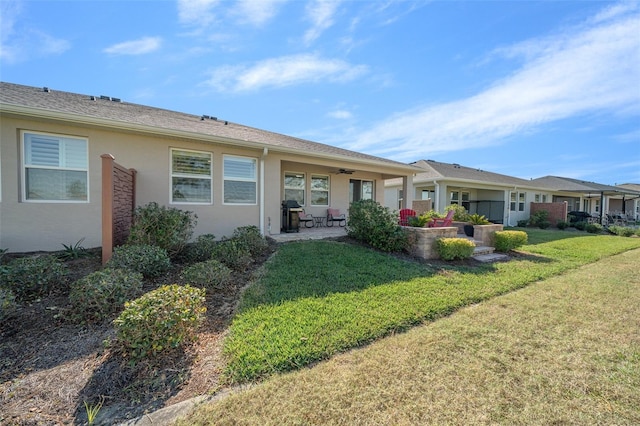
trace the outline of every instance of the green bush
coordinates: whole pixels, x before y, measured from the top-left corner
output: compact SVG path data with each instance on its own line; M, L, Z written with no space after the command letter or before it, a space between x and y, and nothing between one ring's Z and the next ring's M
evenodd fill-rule
M582 231L586 229L587 223L588 222L582 221L578 221L580 222L575 222L573 226L578 230L580 230Z
M518 220L517 223L517 227L527 227L529 223L529 220Z
M234 239L227 239L219 242L214 248L212 254L212 258L219 261L233 270L238 271L242 271L248 267L253 261L251 254L244 244Z
M107 269L94 272L76 281L71 285L70 300L73 307L73 316L87 321L100 321L112 317L121 311L125 302L131 300L141 293L143 276L138 272L134 272L123 269Z
M509 230L505 231L496 231L494 239L494 246L496 251L503 252L507 252L521 246L526 244L528 240L528 236L526 232L522 231L514 231Z
M634 235L635 231L633 228L629 227L625 227L614 225L608 227L608 231L616 235L625 237L629 237L633 235Z
M561 230L563 230L569 227L569 222L560 220L556 223L556 227Z
M450 205L445 208L445 212L452 210L456 211L455 212L453 218L454 221L466 222L469 221L469 215L466 209L466 208L461 205L455 204L451 204L453 205Z
M258 227L254 226L245 226L243 227L239 227L235 229L231 238L231 239L236 241L247 249L254 258L265 254L269 248L269 244L265 237L261 233Z
M541 229L545 229L550 226L550 222L548 221L549 213L547 210L540 210L531 215L529 222L530 225L539 227Z
M204 287L208 289L222 288L230 282L232 273L231 269L216 259L212 259L207 261L196 263L187 267L182 271L181 278L186 283L200 287Z
M108 267L114 269L125 269L141 273L145 277L149 278L158 276L167 271L171 266L170 258L165 250L157 246L147 245L125 245L114 248L112 257L107 263Z
M2 274L0 274L0 286L11 290L15 295L19 301L31 300L49 293L57 287L59 289L66 284L65 278L67 270L64 264L54 256L50 255L42 255L44 256L26 257L15 259L6 265Z
M7 318L13 314L17 307L15 296L11 290L4 288L0 288L0 323Z
M173 284L165 285L130 302L126 302L123 312L114 320L117 336L117 340L133 363L137 362L146 357L155 357L165 351L177 348L185 344L195 340L197 329L201 322L205 311L205 290L192 287Z
M378 249L388 252L399 252L407 249L409 245L409 240L407 232L398 225L397 215L389 209L372 200L362 200L352 203L349 209L349 220L347 226L347 233L351 237L364 242Z
M188 263L194 263L209 260L217 243L215 235L211 234L203 234L196 238L195 242L187 245L181 253L180 258Z
M421 216L409 216L407 219L408 226L415 227L423 227L428 224L431 220L432 219L424 215L419 215Z
M197 217L194 213L174 208L168 208L164 206L159 206L156 202L152 202L146 205L136 208L134 214L133 222L128 240L128 244L135 245L152 245L165 249L169 256L173 257L182 251L191 237L197 221Z
M491 223L484 215L474 214L473 215L469 215L468 220L471 224L476 225L486 225Z
M589 233L598 233L602 232L604 228L601 224L597 223L590 223L586 225L585 230Z
M471 257L474 251L475 245L472 241L464 238L438 238L436 241L436 250L440 257L445 260L464 259Z

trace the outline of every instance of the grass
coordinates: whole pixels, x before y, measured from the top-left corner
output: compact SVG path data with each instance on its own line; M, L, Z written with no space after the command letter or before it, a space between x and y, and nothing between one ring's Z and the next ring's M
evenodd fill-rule
M178 425L200 425L385 424L610 424L626 425L640 424L640 339L640 279L637 274L640 250L632 250L536 283L525 288L460 310L453 315L398 335L382 339L367 347L338 355L311 368L277 376L261 384L202 407Z
M254 380L279 372L293 370L394 333L449 314L464 306L479 302L578 267L640 246L640 239L605 236L584 235L561 239L566 233L528 230L532 243L523 248L531 255L505 263L481 266L475 268L453 267L441 269L399 259L364 248L337 242L317 241L284 245L267 266L263 278L245 293L240 312L234 320L224 346L227 361L226 375L232 383Z

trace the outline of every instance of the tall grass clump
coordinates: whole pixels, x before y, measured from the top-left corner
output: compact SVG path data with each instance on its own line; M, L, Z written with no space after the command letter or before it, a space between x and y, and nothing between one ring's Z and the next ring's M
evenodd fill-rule
M399 252L407 249L409 244L409 238L407 233L398 223L397 216L389 209L372 200L361 200L351 204L349 211L349 218L347 226L347 232L349 236L364 242L380 250L388 252Z
M197 222L197 216L192 212L164 206L159 206L156 202L151 202L144 206L139 207L135 209L133 221L128 240L128 244L135 245L150 245L157 246L163 249L168 253L170 257L174 257L182 251L193 234L193 231Z

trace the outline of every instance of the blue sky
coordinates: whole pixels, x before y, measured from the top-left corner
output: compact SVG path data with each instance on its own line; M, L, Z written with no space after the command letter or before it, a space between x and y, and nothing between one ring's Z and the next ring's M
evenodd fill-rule
M0 80L86 94L115 96L125 101L218 118L404 162L426 159L448 162L529 179L551 174L609 184L640 183L640 2L568 1L287 1L283 0L107 1L0 1Z

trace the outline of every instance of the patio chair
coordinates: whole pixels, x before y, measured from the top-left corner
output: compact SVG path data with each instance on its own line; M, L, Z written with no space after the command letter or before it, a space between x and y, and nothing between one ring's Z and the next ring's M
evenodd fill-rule
M341 214L339 209L327 209L327 222L326 226L328 227L332 227L334 223L334 222L338 222L338 226L342 227L346 226L346 218L345 214Z
M436 218L432 219L432 221L428 223L428 227L447 227L452 226L453 217L455 213L455 211L453 210L449 210L445 218Z
M311 214L307 214L303 209L299 214L299 221L300 223L304 223L305 228L310 228L314 227L314 218Z
M407 226L409 225L408 220L409 217L413 217L417 216L417 214L415 210L411 209L408 209L404 208L406 209L401 209L399 213L399 225L403 226Z

